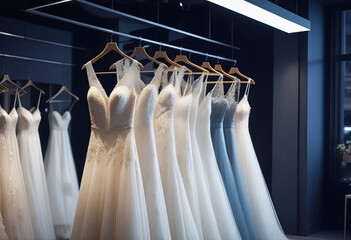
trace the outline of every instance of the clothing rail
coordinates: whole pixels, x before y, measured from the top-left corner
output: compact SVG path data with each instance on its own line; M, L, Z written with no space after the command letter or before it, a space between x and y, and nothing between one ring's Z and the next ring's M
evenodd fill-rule
M21 56L8 54L4 54L0 53L0 56L3 57L19 59L24 60L39 62L51 64L61 65L73 67L74 66L76 66L77 65L66 63L55 61L47 60L43 59L33 58Z
M64 1L60 1L35 7L27 9L29 11L33 11L33 10L37 11L39 9L68 2L78 2L85 5L98 9L118 15L124 17L131 19L151 25L175 32L195 38L212 43L230 48L237 50L241 50L240 49L239 47L228 44L208 38L195 34L182 30L162 24L145 19L128 14L120 11L109 8L84 0L62 0Z
M202 55L208 57L214 58L215 59L227 61L231 62L236 63L236 60L210 54L178 46L165 43L163 43L153 40L120 32L101 27L81 22L65 18L35 10L28 9L26 12L37 15L45 17L72 24L91 29L99 31L121 36L146 42L161 46L188 52L194 54Z
M0 35L16 38L28 40L34 41L57 46L69 48L72 48L82 50L88 50L90 49L74 46L70 45L56 42L45 40L29 37L21 35L11 33L7 32L0 31Z

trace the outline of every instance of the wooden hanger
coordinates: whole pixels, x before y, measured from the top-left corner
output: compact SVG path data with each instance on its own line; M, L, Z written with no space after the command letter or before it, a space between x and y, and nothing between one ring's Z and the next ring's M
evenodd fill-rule
M249 77L241 73L237 67L231 67L229 73L230 74L235 74L239 75L239 76L244 78L248 80L250 79ZM255 82L252 78L251 80L251 84L254 85L255 85Z
M8 91L8 88L1 84L0 85L0 93L3 93Z
M133 59L121 51L118 46L116 42L108 42L105 47L101 53L91 60L90 59L91 63L94 63L100 59L104 56L111 51L114 51L121 55L123 58L127 58L131 60L133 60ZM81 70L85 69L85 65L83 65L81 69ZM139 65L140 67L144 67L143 66L140 62Z
M68 89L65 85L62 85L62 86L58 92L47 100L46 103L51 102L58 96L63 92L65 92L72 96L74 98L75 98L76 101L79 101L79 98L69 90Z
M201 71L201 73L198 73L192 72L192 74L202 74L204 72L209 73L209 71L208 70L193 63L188 59L186 55L177 55L174 61L175 62L177 63L182 62L197 69Z
M29 80L22 88L24 89L30 86L31 86L40 92L41 92L41 94L45 95L45 92L41 89L31 80Z
M141 55L145 57L152 62L156 63L157 65L161 65L159 64L161 63L154 58L149 55L146 51L144 47L140 46L134 48L134 51L130 57L133 58L137 55Z
M215 69L213 68L212 67L208 61L206 61L202 63L201 67L202 67L209 70L210 71L214 73L220 74L224 75Z
M20 96L24 95L25 93L26 95L26 91L18 85L11 80L8 74L4 74L2 79L0 83L1 84L2 84L6 82L10 83L12 85L18 89L19 91Z

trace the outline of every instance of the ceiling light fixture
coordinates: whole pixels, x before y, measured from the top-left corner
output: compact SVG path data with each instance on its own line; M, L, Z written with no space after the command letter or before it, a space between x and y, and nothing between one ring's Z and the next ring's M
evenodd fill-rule
M295 14L281 7L266 0L208 0L208 1L216 4L248 17L256 20L283 31L287 33L294 33L299 32L310 31L310 21Z

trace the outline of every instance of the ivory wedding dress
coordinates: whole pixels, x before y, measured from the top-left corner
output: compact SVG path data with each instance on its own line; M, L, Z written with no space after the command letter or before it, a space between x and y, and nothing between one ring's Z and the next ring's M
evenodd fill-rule
M68 110L62 115L56 111L52 111L49 115L50 135L44 161L50 204L56 238L69 239L71 235L73 222L78 196L79 189L75 165L71 148L68 132L68 127L72 116Z
M212 143L210 129L211 101L211 92L206 95L206 81L200 96L198 114L196 122L196 138L203 163L209 191L214 212L221 237L223 240L230 239L241 239L240 234L237 228L230 204L224 186L221 175L219 171Z
M0 239L3 240L8 240L8 235L7 237L6 230L4 224L4 223L1 212L0 213Z
M91 122L91 135L87 154L73 229L72 239L132 239L139 240L150 239L149 225L143 185L133 127L134 110L136 100L135 83L140 73L137 60L132 62L128 59L122 59L115 64L117 71L117 78L118 82L108 97L97 77L90 61L86 64L87 75L90 87L87 96L89 106Z
M248 96L251 78L249 81L244 96L238 104L236 110L234 126L239 160L245 187L247 194L249 203L254 220L255 228L258 239L267 240L275 239L276 240L287 239L282 229L274 208L269 192L260 167L257 158L251 139L248 125L250 112L251 108L248 101Z
M201 220L203 235L204 239L213 240L217 239L221 239L217 223L209 193L208 184L203 165L196 138L196 123L198 111L199 100L203 84L204 74L202 74L192 85L191 93L192 97L192 101L190 109L190 114L189 123L191 140L192 154L194 163L196 187L199 199L199 204Z
M212 101L211 124L211 135L214 149L218 166L221 173L228 197L230 202L237 226L240 232L242 239L246 239L250 240L251 238L250 234L241 205L238 191L236 185L235 180L231 166L228 157L226 149L223 128L223 120L228 108L228 103L224 95L223 78L220 79L212 90Z
M55 235L49 200L48 191L43 161L43 158L41 146L38 129L41 119L39 108L41 93L39 93L39 97L37 107L33 107L30 111L22 106L20 96L18 99L20 107L17 109L18 117L18 133L17 137L21 162L24 180L26 188L27 196L33 227L35 239L40 240L55 240Z
M142 89L138 96L136 105L134 123L136 144L139 158L145 194L150 230L150 235L152 240L162 239L166 240L171 238L165 201L162 185L156 147L153 123L154 111L159 88L162 78L167 77L166 65L160 64L151 82ZM141 80L140 84L136 83L138 85L144 86L144 84Z
M195 178L195 172L192 154L192 150L189 123L191 102L192 102L192 94L185 94L187 89L184 89L183 94L181 91L181 84L186 82L183 80L184 72L184 67L179 73L177 77L173 78L172 84L176 87L174 87L176 95L173 122L174 120L174 128L175 138L176 154L179 167L181 173L187 196L194 220L197 227L200 239L203 239L198 195L197 192ZM186 86L190 88L191 86L190 81Z
M186 192L182 178L177 160L173 122L175 99L175 90L172 83L167 85L167 83L163 81L163 89L158 96L154 116L154 127L157 152L159 163L162 182L165 198L172 239L177 240L191 239L192 240L200 239L196 225L194 221L187 197ZM172 79L176 77L177 73L177 69L172 74Z
M16 137L16 127L18 116L15 107L17 97L17 93L16 91L15 101L13 109L8 114L0 105L0 187L0 207L3 218L3 222L6 227L6 232L9 239L28 240L35 239L26 192L20 160L18 145Z
M240 165L237 154L237 150L235 138L234 133L234 118L240 92L240 83L234 82L229 89L226 94L226 99L228 103L228 109L225 115L223 123L223 129L225 138L225 142L229 160L232 168L238 193L238 197L240 201L240 206L244 215L246 224L247 226L252 240L257 239L252 214L249 205L246 192L243 181Z

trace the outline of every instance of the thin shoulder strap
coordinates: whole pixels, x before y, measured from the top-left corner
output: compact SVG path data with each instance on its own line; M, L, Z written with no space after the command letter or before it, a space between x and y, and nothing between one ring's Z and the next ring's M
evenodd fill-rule
M248 81L245 92L245 96L247 96L248 98L251 83L251 80L253 79L249 78Z
M205 100L206 94L207 85L208 77L209 75L207 74L203 77L205 78L202 89L202 93L200 94L199 103L200 104L203 100L204 98Z
M21 106L20 99L19 98L20 98L19 94L18 93L18 89L16 88L15 98L13 108L17 107L16 106L17 101L17 97L19 100L19 105Z
M77 101L77 99L74 99L74 100L71 105L69 109L69 111L70 113L73 107Z
M211 93L213 97L220 97L218 96L222 97L224 96L223 79L223 75L221 75L215 85L211 91Z
M39 91L39 95L37 105L37 109L39 109L40 102L42 93L40 92L42 91Z
M240 97L240 93L241 85L239 78L237 81L237 86L236 90L235 97L234 97L236 102L239 102Z
M97 77L94 69L92 65L91 61L89 61L85 64L88 80L90 88L92 86L97 86L95 85L97 78Z
M166 73L167 66L165 64L161 63L160 64L157 69L153 78L150 83L151 84L155 85L158 89L161 84L162 78L163 78L165 73Z

